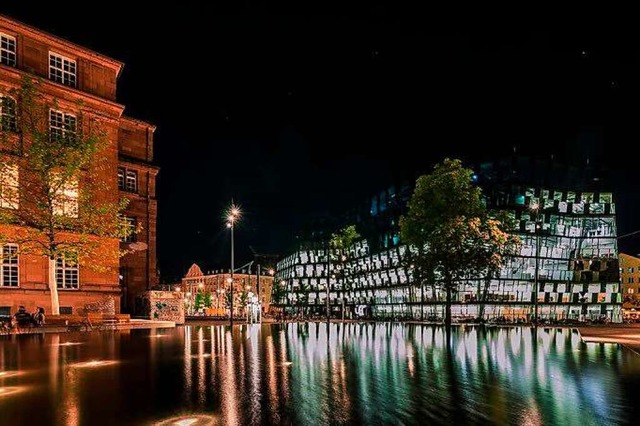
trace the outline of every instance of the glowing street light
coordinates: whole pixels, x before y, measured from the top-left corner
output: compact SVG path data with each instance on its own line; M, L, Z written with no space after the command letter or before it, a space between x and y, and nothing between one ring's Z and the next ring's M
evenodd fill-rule
M239 220L241 213L240 207L232 203L227 211L227 215L226 219L227 223L227 227L230 229L231 247L231 273L230 306L230 325L234 324L233 323L233 290L234 258L234 231L235 223Z
M537 326L538 322L538 286L539 264L540 240L540 232L541 228L540 217L540 204L536 201L534 201L530 204L529 209L535 216L534 231L536 242L535 266L534 275L534 326Z

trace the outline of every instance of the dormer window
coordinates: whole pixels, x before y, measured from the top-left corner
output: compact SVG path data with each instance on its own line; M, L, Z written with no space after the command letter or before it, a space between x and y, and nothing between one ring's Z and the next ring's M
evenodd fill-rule
M76 87L76 73L77 69L76 65L76 61L58 54L51 52L49 54L49 77L52 81L72 87Z
M7 35L3 33L0 33L0 63L6 65L14 67L16 66L16 40L14 37Z

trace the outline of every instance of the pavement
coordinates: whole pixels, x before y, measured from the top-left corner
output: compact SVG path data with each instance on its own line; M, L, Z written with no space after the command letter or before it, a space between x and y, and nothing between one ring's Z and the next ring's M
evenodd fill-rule
M577 327L583 341L589 343L615 343L620 344L630 349L640 356L640 324L617 324L588 326L582 327Z
M5 334L23 334L46 333L59 333L73 331L90 331L113 330L144 329L167 328L172 328L176 327L176 323L172 321L167 321L151 320L139 318L132 318L128 323L100 324L94 324L92 328L88 329L81 327L70 327L62 325L45 325L41 327L35 327L21 328L16 330L12 330L0 332L0 335Z

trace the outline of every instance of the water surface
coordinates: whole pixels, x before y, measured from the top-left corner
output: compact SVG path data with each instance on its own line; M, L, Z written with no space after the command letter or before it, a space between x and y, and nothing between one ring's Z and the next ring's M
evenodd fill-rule
M449 337L443 327L384 323L372 324L338 324L310 323L242 326L190 326L171 329L0 336L0 423L13 425L34 424L42 425L265 424L317 425L326 424L426 424L603 425L632 424L640 415L637 392L640 387L640 356L614 344L584 344L575 330L557 329L454 327Z

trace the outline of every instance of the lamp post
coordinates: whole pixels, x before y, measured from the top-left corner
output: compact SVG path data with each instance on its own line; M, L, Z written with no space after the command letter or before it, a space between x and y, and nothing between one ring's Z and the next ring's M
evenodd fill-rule
M535 202L531 204L530 209L535 215L534 229L536 244L534 276L534 319L533 321L535 327L538 323L538 286L539 264L540 235L541 228L541 224L539 218L539 210L540 208L539 203Z
M230 297L230 325L233 325L233 296L234 289L233 287L234 283L233 279L234 271L234 231L235 223L239 220L240 216L240 208L232 203L230 207L227 212L227 226L230 230L231 246L230 252L231 268L230 276L231 280Z

